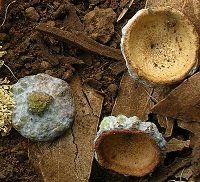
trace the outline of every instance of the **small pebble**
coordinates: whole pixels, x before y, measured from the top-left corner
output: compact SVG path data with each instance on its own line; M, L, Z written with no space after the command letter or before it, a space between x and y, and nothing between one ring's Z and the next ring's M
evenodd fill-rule
M31 64L30 63L26 63L25 66L26 69L31 68Z
M111 96L114 97L116 96L118 88L116 84L110 84L108 87L108 91Z
M112 36L115 32L114 28L114 24L116 21L116 14L113 10L112 8L103 9L103 8L101 9L97 7L95 7L94 10L90 11L82 18L85 28L84 30L87 35L93 39L100 42L101 43L105 44L111 40ZM93 5L95 3L94 1Z
M44 61L42 61L41 64L42 68L47 69L49 69L51 67L49 63L50 62Z
M26 17L28 17L31 21L38 22L40 18L40 16L34 7L30 7L26 9L25 12Z
M46 25L47 25L51 27L55 27L56 24L55 21L47 21Z

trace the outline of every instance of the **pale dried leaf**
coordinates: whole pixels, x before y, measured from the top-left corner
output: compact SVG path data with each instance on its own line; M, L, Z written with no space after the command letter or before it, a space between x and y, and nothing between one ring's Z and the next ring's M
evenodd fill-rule
M176 178L189 180L192 176L192 169L191 165L189 166L188 166L180 170L174 175Z
M166 117L160 116L162 115L157 115L158 122L160 126L166 129L167 128Z
M175 88L172 86L162 86L164 87L160 87L154 88L152 95L152 96L154 99L154 100L158 102L167 96L170 92L171 91Z
M1 58L6 54L8 53L5 51L0 51L0 58Z
M178 119L186 121L195 121L200 122L200 106L199 108L200 100L200 91L199 93L200 87L200 72L199 72L187 79L177 87L173 90L162 100L158 103L152 108L152 112L159 114L165 117L171 117L175 119Z
M112 115L116 116L120 114L124 114L128 117L135 116L139 117L140 119L144 121L148 119L148 114L150 113L150 109L152 106L152 104L150 96L153 89L151 88L147 88L142 84L136 81L130 76L128 72L126 72L123 76L121 80L120 86L119 90L120 90L115 102L112 112Z
M166 138L171 136L173 131L174 123L174 119L172 118L168 118L161 115L157 115L158 122L160 125L160 126L165 128L166 130L164 134L164 138L165 136ZM173 88L173 86L166 86L164 87L160 87L154 88L153 95L152 93L152 98L154 98L153 102L154 101L156 103L158 102L167 96Z
M97 129L103 101L103 97L95 92L90 88L86 88L82 89L81 83L79 78L76 74L72 79L70 83L74 96L75 100L76 112L75 120L73 126L61 137L54 141L50 142L30 142L29 147L29 157L35 168L39 170L45 182L65 182L84 181L88 181L90 175L94 153L93 148L93 142L96 135Z
M164 134L164 138L165 137L168 138L166 137L171 137L174 127L174 119L172 118L168 118L166 117L164 118L166 122L166 130Z
M100 117L101 113L102 105L103 104L102 102L99 106L99 101L102 101L103 103L103 99L102 95L101 95L93 88L85 84L83 87L83 91L85 95L86 99L87 98L89 106L90 106L93 112L93 114L99 117Z
M176 121L172 118L169 118L161 116L162 115L157 115L158 122L160 125L162 127L166 129L164 134L162 135L167 138L171 136L173 131L174 125L174 121Z
M179 140L175 138L173 138L167 142L167 146L165 147L167 147L167 151L168 153L170 152L181 151L185 149L188 149L190 146L190 140L186 140L186 141Z

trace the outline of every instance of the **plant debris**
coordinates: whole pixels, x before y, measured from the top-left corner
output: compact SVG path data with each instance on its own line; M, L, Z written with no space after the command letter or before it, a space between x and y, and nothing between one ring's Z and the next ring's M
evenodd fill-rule
M8 134L12 126L12 108L16 107L15 106L15 103L13 98L13 94L10 90L12 86L9 83L11 82L6 78L4 79L0 78L0 131L2 136L4 136Z
M187 157L183 158L176 158L174 162L171 165L163 167L163 166L158 168L156 172L152 174L151 178L149 178L149 182L163 182L167 181L168 178L176 173L176 172L184 167L189 165L191 161L191 158L190 157Z
M75 45L80 48L106 57L111 58L118 60L124 60L120 50L109 47L99 43L90 38L83 33L74 31L72 34L72 32L64 31L60 29L43 24L39 24L35 29L45 34L51 35L59 40Z
M120 5L122 8L123 6L123 9L118 18L117 17L117 22L121 20L127 12L134 2L136 0L130 0L130 2L126 2L128 4L125 4L121 3L121 2L123 2L125 1L121 1L120 3Z
M150 108L154 105L152 104L150 96L153 89L151 88L146 88L143 84L139 83L133 79L131 77L128 72L125 72L121 80L120 87L120 92L117 97L112 111L112 115L116 116L120 114L123 114L129 117L136 115L137 116L142 120L148 120L148 115L150 112Z
M176 178L180 179L180 181L183 179L187 181L190 181L188 180L193 181L192 178L192 171L191 166L187 166L185 167L184 168L179 170L175 175Z
M168 141L167 146L167 150L168 154L170 152L181 151L190 147L190 140L182 141L184 140L179 140L175 138L172 138L172 139Z
M159 114L165 117L171 117L175 119L179 119L185 121L193 121L200 122L200 110L199 106L200 100L200 91L199 93L200 87L200 72L199 72L187 79L177 87L173 90L162 100L155 105L151 110L155 113Z

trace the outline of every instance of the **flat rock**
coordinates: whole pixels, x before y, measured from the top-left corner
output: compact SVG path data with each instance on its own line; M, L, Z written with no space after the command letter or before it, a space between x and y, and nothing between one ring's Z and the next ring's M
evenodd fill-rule
M187 79L181 84L173 90L162 100L155 105L151 110L155 113L159 114L166 117L170 117L186 121L195 121L200 122L200 91L199 93L200 87L200 72L199 72L194 75L188 79Z

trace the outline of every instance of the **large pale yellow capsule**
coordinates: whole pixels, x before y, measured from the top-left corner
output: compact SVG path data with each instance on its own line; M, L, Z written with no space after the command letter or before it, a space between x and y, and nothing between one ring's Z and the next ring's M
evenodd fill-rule
M126 61L126 64L130 74L133 78L149 86L153 86L168 85L178 83L184 80L187 76L192 74L196 71L198 64L199 38L194 26L183 13L170 7L155 7L153 8L141 9L129 20L122 30L121 47L122 53Z

